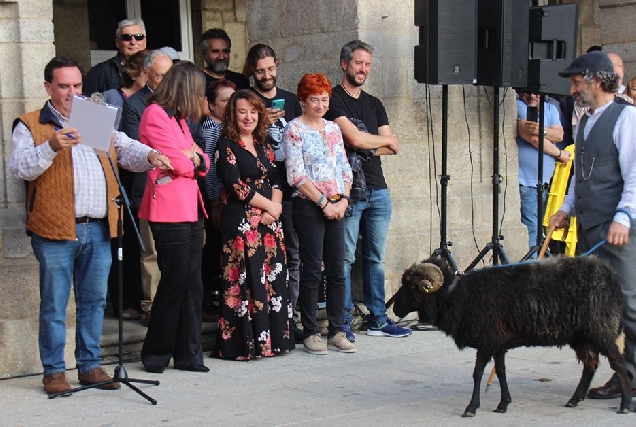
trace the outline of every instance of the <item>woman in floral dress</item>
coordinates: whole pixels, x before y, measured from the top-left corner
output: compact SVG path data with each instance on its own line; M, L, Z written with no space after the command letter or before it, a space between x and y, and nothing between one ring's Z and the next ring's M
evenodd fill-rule
M279 188L282 179L274 164L274 153L266 141L268 121L265 106L259 97L251 90L239 90L230 99L225 111L223 132L217 146L216 159L217 172L223 185L222 240L222 282L219 327L215 355L221 358L236 360L249 360L255 357L267 357L291 351L295 346L289 332L292 312L289 297L282 227L279 218L282 211L282 193Z

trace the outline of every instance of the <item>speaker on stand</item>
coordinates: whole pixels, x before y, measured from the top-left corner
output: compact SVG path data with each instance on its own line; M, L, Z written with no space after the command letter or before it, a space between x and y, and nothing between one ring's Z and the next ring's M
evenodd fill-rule
M442 157L440 183L441 187L440 230L440 247L433 252L444 257L454 270L458 269L449 249L452 243L447 240L447 189L450 178L447 171L448 155L448 84L474 84L476 68L476 22L477 0L415 0L414 24L419 27L419 45L414 47L414 78L420 83L442 85Z
M562 78L557 74L567 67L576 57L576 43L578 27L578 4L562 4L558 5L530 7L529 12L529 45L528 78L527 85L516 90L540 94L540 106L545 105L545 95L556 95L569 96L570 80ZM538 224L543 224L544 208L543 194L542 187L544 142L543 138L539 138L538 153L537 208ZM540 250L542 238L542 226L538 226L537 242L523 258L523 261L530 258ZM543 135L544 129L543 107L539 111L539 135Z

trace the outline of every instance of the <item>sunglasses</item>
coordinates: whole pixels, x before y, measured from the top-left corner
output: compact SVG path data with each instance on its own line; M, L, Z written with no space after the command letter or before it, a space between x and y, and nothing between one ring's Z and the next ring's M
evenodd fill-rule
M121 34L120 37L121 40L126 41L130 41L134 38L136 41L140 41L144 40L146 36L143 34Z

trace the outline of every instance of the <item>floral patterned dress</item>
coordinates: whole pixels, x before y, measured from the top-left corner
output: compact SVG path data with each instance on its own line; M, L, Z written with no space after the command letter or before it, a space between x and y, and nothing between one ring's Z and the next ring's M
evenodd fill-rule
M290 331L292 312L287 281L285 249L281 221L276 221L268 226L260 223L262 210L248 205L256 192L271 200L273 188L278 188L281 178L274 164L274 154L270 147L255 143L257 157L243 147L242 141L238 143L222 138L218 143L216 155L217 172L223 185L222 242L222 276L219 330L215 352L218 357L233 360L247 360L261 356L270 356L290 351L295 347Z

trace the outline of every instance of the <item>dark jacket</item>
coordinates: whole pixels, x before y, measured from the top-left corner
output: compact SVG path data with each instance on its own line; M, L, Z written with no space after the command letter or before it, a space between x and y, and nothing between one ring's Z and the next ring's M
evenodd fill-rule
M96 92L103 92L110 89L117 89L121 87L123 82L120 68L122 61L118 53L116 56L98 64L91 68L84 78L83 81L83 94L89 96Z

